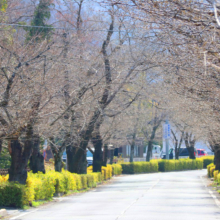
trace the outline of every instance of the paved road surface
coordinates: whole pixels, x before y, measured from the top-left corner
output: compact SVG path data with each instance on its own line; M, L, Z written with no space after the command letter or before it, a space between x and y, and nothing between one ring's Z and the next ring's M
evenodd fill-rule
M220 209L204 184L201 177L207 173L204 169L199 171L191 171L149 174L130 175L114 178L111 184L106 184L88 192L64 198L60 202L33 210L27 211L12 219L23 220L109 220L168 220L205 220L220 219Z

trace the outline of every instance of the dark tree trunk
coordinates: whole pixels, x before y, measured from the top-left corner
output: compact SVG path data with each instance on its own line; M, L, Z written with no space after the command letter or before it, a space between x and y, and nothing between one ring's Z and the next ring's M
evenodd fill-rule
M215 158L214 156L215 163L215 167L216 165L215 169L220 171L220 150L219 149L215 151Z
M79 162L77 173L80 174L87 174L87 165L86 150L83 154L83 155L80 161Z
M153 141L151 139L148 143L147 153L146 160L147 161L149 162L151 158L153 145Z
M29 139L28 137L24 144L23 151L21 144L18 139L15 139L9 140L9 146L11 150L11 165L9 171L9 181L17 181L22 184L26 184L27 174L27 167L28 161L30 157L32 149L32 139L29 135L30 138Z
M93 144L95 151L94 149L93 158L93 172L101 172L102 160L103 157L102 152L102 146L103 144L101 135L98 133L97 132L95 136L94 134L91 140Z
M60 155L61 154L57 154L55 158L54 156L54 163L55 161L54 167L55 165L55 171L60 172L61 172L63 167L62 166L62 154Z
M189 158L191 159L195 159L195 157L194 146L189 147L187 148L189 153Z
M73 146L69 146L66 148L67 158L67 167L68 171L72 173L76 173L76 170L74 168L75 164L74 166L74 157L76 153L76 148L72 147Z
M1 154L3 142L0 138L0 156Z
M110 164L113 164L114 150L115 149L111 149L110 152Z
M33 172L34 173L40 172L45 173L44 158L40 151L40 140L39 136L37 136L33 138L33 150L32 154L30 158L30 168Z
M189 132L186 132L185 137L185 144L188 150L189 154L189 158L191 159L195 159L195 153L194 148L196 140L195 138L192 138L192 133L190 134L187 133Z
M104 146L103 162L103 166L107 166L108 152L108 146L106 143Z
M177 159L178 161L179 157L179 149L177 148L175 148L175 159Z
M129 162L133 162L134 155L134 151L135 143L132 141L131 147L130 158Z

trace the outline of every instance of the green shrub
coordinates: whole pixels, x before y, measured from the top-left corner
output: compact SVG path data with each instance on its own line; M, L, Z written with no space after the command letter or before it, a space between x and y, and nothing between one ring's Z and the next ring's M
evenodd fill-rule
M203 160L199 158L196 158L196 169L203 169Z
M87 187L87 175L86 174L82 174L81 176L80 174L82 186L82 189L87 189L88 185Z
M158 160L151 160L150 163L150 172L158 172ZM146 163L147 163L147 162L146 161Z
M207 168L208 165L214 163L214 156L206 156L199 158L203 160L203 168Z
M95 180L95 176L91 174L86 174L87 180L87 186L90 188L96 187L97 183Z
M213 167L214 167L216 166L212 163L208 165L207 166L207 171L208 177L211 177L211 172L210 171L212 170L209 170Z
M81 176L77 174L72 174L76 182L76 189L79 190L83 189L81 178Z
M126 162L128 163L123 163L121 164L122 168L122 173L125 174L134 174L134 163L132 163Z
M25 200L25 186L18 183L9 182L5 182L0 184L0 206L18 207L20 207L22 208L26 201Z
M161 172L165 172L165 162L167 161L163 160L159 160L158 163L159 171Z
M122 174L122 166L119 164L112 164L112 175L118 175Z
M210 169L210 177L214 177L215 166L212 166Z
M69 172L63 169L62 172L64 180L65 193L66 193L70 190L74 191L77 190L76 181L72 173Z
M220 171L216 170L213 172L214 180L216 181L217 180L217 176L219 172Z

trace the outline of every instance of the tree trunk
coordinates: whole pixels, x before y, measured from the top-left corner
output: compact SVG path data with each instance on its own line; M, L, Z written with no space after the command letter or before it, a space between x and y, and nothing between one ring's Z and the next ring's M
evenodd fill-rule
M148 143L148 147L147 152L146 161L148 161L149 162L151 158L153 145L153 141L151 139Z
M192 138L192 133L190 134L187 133L189 132L186 132L185 137L185 144L188 150L189 154L189 158L191 159L195 159L195 155L194 148L196 140L195 138Z
M106 143L104 146L103 160L103 166L107 166L108 152L108 146Z
M80 174L87 174L87 161L86 154L87 156L86 152L86 150L83 154L83 155L80 161L79 161L77 173Z
M30 168L33 172L34 173L40 172L45 173L44 158L42 154L40 152L40 140L39 136L37 136L33 138L33 150L32 154L30 158Z
M55 171L60 172L61 172L63 167L62 164L62 158L63 152L61 152L57 153L54 157L54 161L55 165L54 163Z
M32 139L31 137L26 140L25 141L24 145L24 149L22 152L22 147L20 142L19 142L18 138L10 140L9 139L9 143L11 151L11 165L9 171L9 181L16 181L22 184L26 184L27 174L27 167L28 161L30 157L32 149Z
M195 154L194 150L194 146L190 146L192 147L187 148L189 153L189 158L191 159L195 159L195 156L194 152Z
M131 148L130 157L130 161L128 162L133 162L134 154L134 150L135 144L132 140Z
M91 140L93 144L95 151L94 149L93 158L93 172L101 172L102 160L103 157L102 152L102 146L103 144L101 135L98 132L97 134L93 136Z
M215 152L215 167L216 165L215 170L219 170L220 172L220 151L218 148Z
M0 138L0 156L1 154L3 142Z
M76 148L72 147L73 146L69 146L66 148L67 158L67 167L68 171L72 173L76 173L75 169L74 168L74 157L76 152Z
M110 164L113 164L114 150L115 149L111 149L110 152Z
M179 158L179 150L176 146L175 153L175 159L178 160Z

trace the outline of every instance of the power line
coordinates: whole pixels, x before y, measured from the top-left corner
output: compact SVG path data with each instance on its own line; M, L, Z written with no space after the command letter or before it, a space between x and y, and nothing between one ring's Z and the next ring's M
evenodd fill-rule
M79 30L72 28L66 28L58 27L42 26L26 25L18 24L14 24L0 23L0 25L7 26L23 27L28 27L32 28L30 27L36 28L51 29L69 30L76 31L80 30L81 31L100 31L107 32L110 30L98 29L87 29L89 30L83 29L77 29ZM130 32L124 31L118 31L114 30L111 32L123 32L128 33Z

